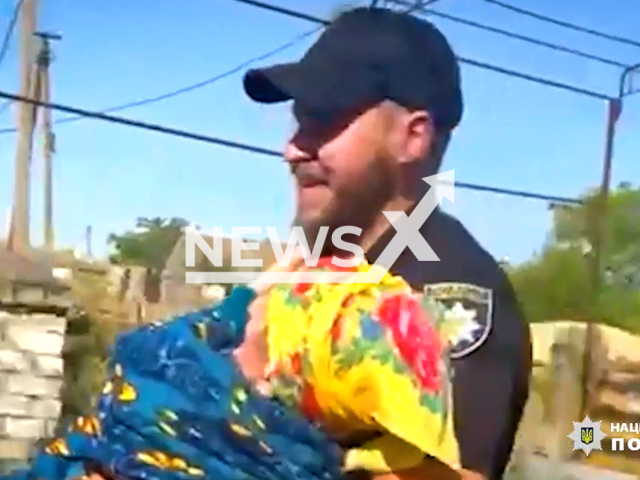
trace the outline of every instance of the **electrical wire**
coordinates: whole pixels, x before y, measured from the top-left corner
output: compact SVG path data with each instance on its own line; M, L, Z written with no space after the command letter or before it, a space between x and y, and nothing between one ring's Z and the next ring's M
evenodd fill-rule
M6 92L0 90L0 97L12 101L28 103L32 105L88 118L96 119L111 123L118 124L197 141L268 156L281 158L282 154L275 150L197 133L111 115L100 112L87 110L72 106L38 100ZM548 195L530 192L455 181L455 186L464 189L479 191L531 199L542 200L549 202L581 205L583 203L581 199Z
M240 2L267 9L279 13L320 24L321 26L300 36L270 52L249 60L222 74L186 87L158 96L109 108L100 112L89 111L75 107L31 99L22 96L0 91L0 97L10 102L18 101L71 114L75 116L61 119L55 123L66 123L85 118L91 118L179 137L263 155L281 158L280 152L266 148L159 125L113 116L108 113L164 100L211 84L235 73L254 62L262 60L276 54L318 31L329 22L313 16L253 0L235 0ZM458 181L454 183L458 188L565 204L583 204L581 199L548 195L531 192L481 185ZM608 96L524 74L470 59L459 59L471 65L547 85L565 89L597 98L607 100ZM2 129L0 133L9 133L16 129Z
M640 48L640 41L610 34L585 27L561 20L557 19L509 4L500 0L483 0L486 2L507 10L545 22L583 33L615 42Z
M423 9L434 4L440 0L415 0L413 4L407 1L406 9L404 13L412 13L418 10ZM387 0L385 3L394 3L394 2Z
M16 4L14 11L0 47L0 65L2 65L8 51L11 39L15 30L20 14L21 9L24 2L24 0L19 0Z
M235 74L256 62L264 60L277 54L291 47L314 34L324 27L320 26L295 37L286 43L270 51L259 56L254 57L240 64L229 70L210 78L164 94L107 108L100 111L103 113L113 113L136 107L144 106L162 101L208 86ZM72 116L59 119L53 124L60 124L69 123L82 120L85 116ZM17 129L13 127L0 128L0 134L16 133Z
M610 95L605 94L580 87L525 73L477 60L463 57L457 57L460 62L472 66L508 76L532 82L538 84L567 91L600 100L613 100ZM290 17L304 20L324 25L329 25L329 21L312 15L278 6L268 3L256 0L232 0L234 1L276 13L279 13Z
M441 18L449 21L514 39L539 46L590 60L611 66L622 68L627 68L629 65L607 58L595 55L576 49L538 39L488 25L423 7L419 7L414 10L437 18ZM387 0L391 3L407 7L412 3L404 0Z
M189 86L161 95L104 109L103 113L112 113L165 100L209 85L238 72L247 66L257 61L261 61L286 49L320 30L321 26L300 36L270 52L251 59L224 73ZM611 100L610 96L578 87L531 75L504 68L467 58L460 58L461 62L477 67L551 87L560 89L602 100ZM314 16L254 0L234 0L242 3L276 12L292 17L327 26L329 22ZM80 120L84 117L68 117L57 120L55 124L69 123ZM0 134L16 133L17 129L13 127L0 128ZM599 59L606 62L610 61L606 59Z
M4 113L4 111L5 111L11 106L12 102L8 101L6 101L1 105L0 106L0 114Z
M24 0L18 0L15 6L14 11L4 36L0 48L0 68L4 60L9 49L10 42L16 27ZM11 102L7 101L0 105L0 115L11 105Z

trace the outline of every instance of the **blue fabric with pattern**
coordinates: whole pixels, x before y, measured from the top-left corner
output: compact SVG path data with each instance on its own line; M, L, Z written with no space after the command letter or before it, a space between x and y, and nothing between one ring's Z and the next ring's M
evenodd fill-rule
M0 480L74 480L93 470L110 478L126 480L182 480L202 478L220 480L333 480L341 477L342 454L338 446L296 412L287 409L277 401L262 396L253 390L230 359L230 353L242 338L248 306L256 294L248 287L237 287L224 301L213 307L178 317L167 323L148 325L118 338L113 351L110 364L110 377L98 402L96 416L79 419L69 425L64 436L56 439L40 452L28 470L16 472Z

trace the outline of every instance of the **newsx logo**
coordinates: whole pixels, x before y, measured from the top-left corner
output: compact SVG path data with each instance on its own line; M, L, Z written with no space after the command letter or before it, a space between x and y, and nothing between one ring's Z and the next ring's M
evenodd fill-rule
M275 227L265 227L278 267L285 271L246 271L185 272L185 282L198 284L309 283L379 283L403 251L408 247L419 261L439 261L438 257L420 232L420 228L444 198L454 201L454 170L423 178L431 187L408 216L405 212L391 211L382 212L390 222L396 233L370 270L358 272L330 271L287 271L299 243L306 267L316 267L330 228L322 227L312 250L300 227L294 228L284 249ZM222 241L223 227L213 227L213 246L209 244L196 229L190 227L185 230L185 266L192 269L196 264L196 245L214 267L224 268ZM242 239L242 235L262 235L262 227L232 227L231 269L263 268L261 258L242 258L242 250L258 250L261 242ZM354 226L344 226L333 230L331 237L332 245L339 251L345 251L354 254L349 258L333 257L331 263L338 267L355 267L364 260L364 251L358 244L345 241L343 235L362 235L362 229Z

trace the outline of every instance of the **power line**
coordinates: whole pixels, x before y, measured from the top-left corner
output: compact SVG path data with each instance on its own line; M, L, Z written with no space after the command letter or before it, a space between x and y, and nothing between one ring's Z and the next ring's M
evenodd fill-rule
M441 18L456 23L521 41L553 50L565 53L615 67L622 68L628 67L628 65L612 59L602 57L569 47L523 35L518 33L502 29L467 19L455 16L430 9L420 7L415 10L437 18ZM404 0L389 0L390 3L408 7L412 4Z
M219 75L174 91L157 96L108 108L100 111L106 113L112 113L165 100L209 85L236 73L251 64L279 53L318 31L320 27L297 37L272 51L244 62L230 70ZM577 87L519 72L470 59L460 58L461 62L480 68L484 68L499 73L529 81L603 100L610 100L609 96ZM328 21L303 13L261 2L249 0L235 0L240 2L304 20L324 25L328 24ZM74 122L82 119L83 117L76 116L60 119L53 123L57 124ZM12 127L0 128L0 134L15 133L16 129ZM590 55L594 60L610 63L614 61ZM448 19L467 21L463 19L458 19L447 15ZM429 11L438 15L444 18L445 14ZM584 52L578 52L582 56L590 56ZM7 106L12 102L6 102ZM617 66L625 66L621 64Z
M266 53L248 60L227 71L199 82L187 86L161 95L148 98L137 101L131 102L101 110L102 113L111 113L125 110L131 108L147 105L159 102L205 87L224 79L242 70L256 62L264 60L281 52L293 46L303 40L319 31L323 27L317 27L313 29L297 36L286 43ZM86 116L78 115L59 119L53 123L58 124L69 123L81 120ZM11 127L0 129L0 134L14 133L18 129Z
M92 118L111 123L118 124L202 142L268 156L281 158L283 154L274 150L197 133L111 115L101 112L91 111L71 106L50 102L45 102L6 92L0 90L0 97L12 101L25 102L36 106L59 111L83 117ZM557 203L575 204L579 205L583 203L581 199L547 195L531 192L494 187L463 182L455 182L455 186L464 189L493 193L524 198L542 200Z
M19 0L15 6L14 11L4 36L2 43L0 47L0 67L4 60L9 49L10 42L14 31L16 27L20 14L21 8L25 0ZM7 101L0 106L0 115L10 106L11 102Z
M415 0L413 3L407 2L407 9L404 13L412 13L417 10L427 8L425 7L431 6L440 0ZM385 7L389 2L389 0L385 0ZM371 5L374 6L376 5Z
M502 67L492 64L473 59L461 57L457 57L460 62L466 64L483 69L546 86L563 90L600 100L611 100L612 96L564 83ZM256 0L234 0L234 1L295 18L304 20L324 25L329 25L329 21L312 15L278 6L268 3Z
M483 0L486 2L507 10L542 21L576 31L623 44L638 47L640 48L640 41L610 34L585 27L561 20L557 19L515 6L499 0Z
M24 0L19 0L16 5L12 16L6 32L3 38L2 44L0 47L0 65L1 65L8 51L11 39L17 23Z
M0 114L1 114L9 108L12 103L13 102L7 101L6 101L1 105L0 106ZM15 128L11 131L17 131Z

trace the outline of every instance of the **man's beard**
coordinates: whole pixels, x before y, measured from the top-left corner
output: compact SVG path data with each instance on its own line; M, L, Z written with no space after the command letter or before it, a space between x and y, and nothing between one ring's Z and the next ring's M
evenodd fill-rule
M397 172L393 161L388 156L379 156L376 160L370 163L367 168L359 178L357 184L342 187L333 191L333 197L320 214L310 219L302 218L302 212L298 211L292 225L301 227L311 250L317 241L322 227L329 227L320 256L325 256L337 253L336 248L331 241L331 236L336 229L345 226L353 226L362 229L361 234L357 235L343 234L342 239L347 243L360 244L362 235L373 225L385 205L393 198L397 191Z

